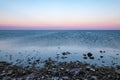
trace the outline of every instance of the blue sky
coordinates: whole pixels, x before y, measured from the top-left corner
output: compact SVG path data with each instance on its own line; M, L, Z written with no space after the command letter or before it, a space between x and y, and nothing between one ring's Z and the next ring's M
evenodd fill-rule
M106 29L110 27L112 28L116 26L118 26L115 28L120 28L120 0L0 0L0 25L3 26L8 26L25 27L23 26L30 27L37 27L39 28L44 26L45 27L61 27L62 25L62 28L72 28L73 26L77 28L99 28L102 26L106 28Z

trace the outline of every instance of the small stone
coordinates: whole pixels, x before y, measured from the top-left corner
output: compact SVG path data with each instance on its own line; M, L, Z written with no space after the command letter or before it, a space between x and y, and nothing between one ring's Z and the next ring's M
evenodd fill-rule
M100 56L100 58L103 58L103 56Z
M105 63L105 61L102 61L102 63Z
M88 66L87 66L86 69L86 71L88 71L92 68Z
M86 56L86 54L83 54L83 56Z
M83 59L87 59L86 55L85 57L84 55Z
M104 51L100 50L100 53L105 53L107 51Z
M63 52L62 55L66 55L71 54L70 52Z
M100 50L100 53L102 53L102 50Z
M115 54L118 55L120 54Z
M91 80L98 80L96 76L91 76Z
M64 70L64 68L62 67L59 69Z
M77 75L80 71L80 69L78 68L74 68L70 70L69 73L73 75Z
M62 79L65 80L69 80L69 77L67 76L63 76Z
M12 80L11 77L6 76L5 78L4 76L2 80Z
M64 59L68 58L65 56L60 57L63 59Z
M100 61L99 57L98 60Z
M89 56L87 57L91 57L93 54L89 52L87 55Z
M93 59L94 59L94 56L92 56L88 58Z
M59 77L52 77L51 80L59 80Z
M103 51L104 54L106 51Z
M90 70L94 72L97 71L95 69L91 68Z
M120 69L116 69L115 72L119 74L120 74Z

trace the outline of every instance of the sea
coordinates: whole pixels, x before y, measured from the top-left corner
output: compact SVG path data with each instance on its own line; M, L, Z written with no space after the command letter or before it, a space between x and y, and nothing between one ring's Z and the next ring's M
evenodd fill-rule
M113 66L120 65L120 30L0 30L0 61L6 61L16 65L26 66L30 64L27 63L28 59L32 59L33 61L37 59L38 59L42 62L47 59L50 58L56 61L68 61L66 62L73 61L79 61L100 66ZM85 59L83 55L86 55L91 52L94 57L94 59L88 59L90 58ZM68 52L71 53L67 55L63 55L64 52ZM39 67L42 64L38 64ZM102 51L104 52L99 52Z

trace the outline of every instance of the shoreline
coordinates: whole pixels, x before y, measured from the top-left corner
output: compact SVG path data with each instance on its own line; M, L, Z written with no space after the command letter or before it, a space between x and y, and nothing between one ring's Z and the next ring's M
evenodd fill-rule
M7 62L1 62L0 60L0 79L3 80L22 80L20 79L25 80L119 80L120 78L120 65L113 67L104 66L98 67L95 65L91 65L87 63L80 62L80 61L69 62L63 61L65 62L59 62L55 61L50 58L48 58L48 59L44 61L44 67L40 68L41 67L35 67L35 66L39 61L40 60L36 60L36 63L32 63L31 65L33 66L27 66L25 67L13 65Z

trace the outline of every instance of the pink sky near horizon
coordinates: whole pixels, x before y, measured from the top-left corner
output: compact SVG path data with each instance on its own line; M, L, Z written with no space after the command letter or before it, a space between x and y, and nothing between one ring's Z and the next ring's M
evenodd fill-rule
M38 0L34 1L32 0L28 0L24 1L24 0L19 1L13 0L1 0L0 3L0 29L94 29L102 29L102 30L106 29L110 30L114 29L116 30L120 30L120 0L97 0L99 1L93 0L52 0Z
M11 23L13 22L10 23L6 24L8 23L2 24L4 23L1 24L0 22L0 29L14 29L12 28L17 29L86 29L84 30L89 29L94 29L92 30L97 29L102 29L100 30L104 29L102 30L106 29L110 30L109 29L111 30L112 29L118 30L116 29L120 30L120 24L119 23L115 23L117 24L111 22L107 23L89 23L85 24L87 23L81 24L79 22L77 23L72 23L68 22L67 24L67 22L65 23L54 24L56 23L53 24L53 22L48 24L47 22L45 23L40 23L42 24L38 23L25 23L27 22L23 23L19 24L21 23Z

